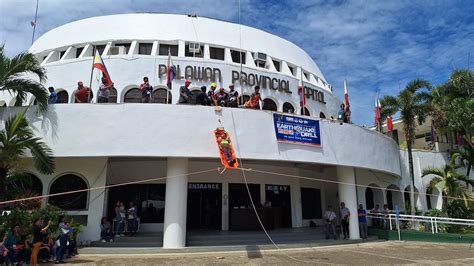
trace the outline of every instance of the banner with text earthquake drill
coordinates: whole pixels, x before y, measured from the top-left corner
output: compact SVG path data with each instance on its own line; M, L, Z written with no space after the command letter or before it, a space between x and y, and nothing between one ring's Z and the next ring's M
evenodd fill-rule
M275 130L277 141L297 144L308 145L319 147L321 146L321 138L319 121L311 119L300 117L285 115L275 113L273 114Z

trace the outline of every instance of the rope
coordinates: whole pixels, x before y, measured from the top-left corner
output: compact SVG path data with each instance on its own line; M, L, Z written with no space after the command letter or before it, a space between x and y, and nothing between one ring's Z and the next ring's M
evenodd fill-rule
M12 200L4 201L0 202L0 205L2 205L19 202L23 201L40 199L52 197L62 195L78 193L82 192L86 192L94 190L103 189L122 186L134 184L146 183L148 182L167 179L172 178L178 177L195 175L219 170L214 168L212 169L204 170L200 171L192 172L185 174L169 176L140 180L127 182L110 185L107 185L89 188L69 191L63 192L44 195L24 198Z

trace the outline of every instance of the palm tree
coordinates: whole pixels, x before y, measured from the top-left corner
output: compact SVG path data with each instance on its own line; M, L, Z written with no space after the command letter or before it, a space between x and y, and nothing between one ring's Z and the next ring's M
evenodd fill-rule
M48 92L42 84L46 79L46 70L41 66L36 57L36 56L30 53L26 52L21 53L11 58L7 57L4 51L4 45L0 45L0 91L7 91L14 95L15 95L15 106L20 106L26 99L29 94L33 95L38 105L38 112L43 113L47 110ZM37 81L31 80L31 74L39 80Z
M457 159L458 157L460 160L460 166L462 167L466 167L466 176L469 177L471 169L474 164L474 147L468 144L469 145L466 145L461 149L452 153L451 156Z
M4 129L0 130L0 199L5 199L6 184L6 180L8 177L18 165L22 157L26 156L26 151L29 150L33 158L34 165L42 174L53 174L55 167L55 163L53 157L52 151L40 138L36 137L31 129L25 116L27 109L25 109L6 120Z
M474 180L471 180L466 176L460 174L455 170L459 167L456 167L455 162L458 156L451 156L450 162L441 168L428 167L423 170L422 177L429 175L436 175L430 182L429 188L438 188L442 193L443 198L442 205L442 210L444 214L447 214L448 198L459 198L463 199L464 203L467 208L469 207L469 200L471 196L469 191L465 187L468 185L474 186ZM463 182L466 186L462 186Z
M406 138L407 144L409 164L409 169L411 181L410 197L411 215L415 214L414 182L414 176L412 150L412 145L415 139L415 135L416 123L422 124L424 121L430 110L430 94L426 91L422 91L422 88L431 89L431 84L425 80L417 79L408 83L406 87L401 91L399 93L397 97L391 96L385 96L381 101L382 110L384 116L393 115L399 112L401 121L402 121L404 133Z

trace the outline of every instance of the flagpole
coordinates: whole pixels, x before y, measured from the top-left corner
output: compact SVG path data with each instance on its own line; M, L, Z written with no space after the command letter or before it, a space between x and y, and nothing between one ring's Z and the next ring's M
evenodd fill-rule
M166 95L166 104L170 103L169 102L169 94L171 90L171 80L169 80L169 84L168 85L168 80L170 77L169 78L170 72L170 58L171 60L170 47L168 50L168 55L167 72L166 80L167 84L167 90L168 88Z
M32 39L31 44L33 44L35 35L37 20L38 10L39 4L39 0L36 0L36 5L35 18L33 24L33 28Z
M93 49L92 62L91 73L90 77L89 90L90 90L88 94L88 103L92 102L91 101L92 87L92 83L94 67L92 66L94 66L95 56L96 51L95 49L95 45L93 45Z
M302 101L301 114L304 115L305 115L304 108L305 110L305 97L303 81L303 70L302 66L300 66L301 72L300 70L301 78L301 93Z

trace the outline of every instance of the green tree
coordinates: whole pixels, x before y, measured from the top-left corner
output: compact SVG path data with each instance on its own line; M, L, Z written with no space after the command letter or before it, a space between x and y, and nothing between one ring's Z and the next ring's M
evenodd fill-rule
M25 109L6 120L4 129L0 130L0 199L5 199L6 183L7 177L15 170L22 158L26 155L26 151L30 152L34 161L34 165L42 174L52 174L55 168L55 164L52 151L40 138L35 136L26 119L26 113L27 109Z
M0 91L7 91L14 95L15 95L15 106L21 106L29 94L33 95L38 105L38 112L43 113L47 110L48 92L42 84L46 79L46 70L41 66L36 57L36 56L30 53L26 52L21 53L11 58L7 57L4 51L4 45L0 45ZM36 81L32 78L35 78L39 81Z
M459 158L460 166L462 167L466 167L466 176L468 176L469 177L471 169L474 164L474 147L470 145L466 145L459 150L452 153L451 156L455 157L456 159Z
M431 97L428 91L431 87L431 84L425 80L417 79L408 83L407 85L396 97L392 96L386 96L381 99L381 103L383 115L386 116L393 115L399 112L403 126L403 130L407 141L407 145L411 183L410 199L411 213L413 215L415 214L414 185L414 176L412 150L412 146L415 140L415 131L417 123L422 124L425 120L431 109Z
M456 162L457 156L451 156L450 162L443 167L439 168L432 167L428 167L423 170L422 177L429 175L436 175L430 182L430 188L435 188L439 189L442 193L443 198L442 205L442 212L447 215L447 211L449 204L449 198L458 198L462 199L466 208L469 208L469 202L471 198L471 192L467 189L467 185L474 186L474 180L471 180L466 176L460 174L456 171L458 167L455 162Z

